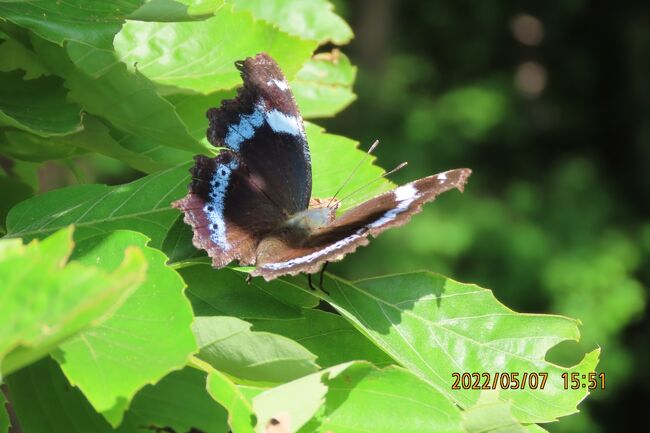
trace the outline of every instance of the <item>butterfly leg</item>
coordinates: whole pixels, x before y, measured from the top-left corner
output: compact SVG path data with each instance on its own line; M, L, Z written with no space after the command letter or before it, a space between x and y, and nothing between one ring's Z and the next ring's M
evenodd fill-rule
M323 289L323 287L324 273L329 263L329 262L326 261L320 271L319 276L319 286L320 290L324 292L329 295L329 292Z
M311 274L307 274L308 284L309 288L313 291L316 291L316 289L313 285L312 283Z
M249 272L249 274L247 274L245 281L247 285L250 285L252 281L252 276Z

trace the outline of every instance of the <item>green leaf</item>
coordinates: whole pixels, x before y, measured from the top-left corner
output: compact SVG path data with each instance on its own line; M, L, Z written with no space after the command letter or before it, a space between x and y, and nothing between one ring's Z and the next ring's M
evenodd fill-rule
M253 406L258 417L257 432L262 433L272 418L286 424L287 431L298 431L377 432L462 432L460 411L450 400L417 376L399 367L392 367L380 370L367 363L357 362L339 365L264 392L253 398Z
M353 365L340 374L327 381L328 391L326 399L324 418L321 425L323 430L371 431L381 433L451 432L461 431L461 415L457 407L441 393L412 373L399 367L390 367L382 370L378 370L367 364L358 363Z
M103 0L68 0L64 2L54 2L46 0L3 0L0 4L0 17L32 31L43 38L60 45L66 40L84 42L97 47L110 48L113 37L119 30L127 15L139 8L144 0L122 0L107 2Z
M7 402L3 392L0 392L0 432L4 433L8 432L11 425L9 417L6 406Z
M0 58L2 61L0 64L0 72L8 72L18 70L24 70L24 79L29 80L40 77L43 75L49 75L49 71L42 63L35 53L16 40L8 38L0 44ZM0 39L3 37L0 34Z
M123 249L128 246L137 246L143 251L148 263L148 273L145 281L110 318L98 326L88 329L73 339L64 343L54 355L70 382L81 389L95 409L103 414L112 425L117 425L122 419L124 411L137 391L147 384L156 382L171 371L182 368L197 348L191 331L192 315L191 308L183 293L184 283L177 273L165 265L166 257L161 252L146 246L147 238L139 233L127 231L116 231L109 234L89 238L79 243L73 256L82 263L91 263L110 271L120 263Z
M180 150L156 145L139 147L143 140L129 136L118 131L112 133L105 123L98 118L87 114L84 119L84 132L60 138L60 140L86 150L99 153L116 159L125 163L138 170L148 173L158 171L176 165L187 158L191 154Z
M336 196L340 199L346 198L341 204L339 212L344 211L366 200L395 187L393 183L386 179L381 177L384 173L383 169L373 164L375 156L367 157L366 153L356 148L358 142L342 136L326 133L322 127L306 122L305 127L311 153L313 184L312 197L325 198L332 197L347 180L346 186ZM350 178L357 165L360 165L354 175Z
M50 359L45 359L11 375L7 379L12 398L12 403L24 433L82 432L103 433L115 432L124 433L143 433L155 430L149 427L172 428L178 433L185 433L192 427L206 433L226 433L228 429L226 422L226 411L211 398L206 389L206 374L197 370L187 368L170 374L154 385L148 385L136 395L123 423L117 429L113 429L103 417L95 411L77 388L71 387L55 362Z
M211 370L208 376L207 383L207 389L212 398L224 407L228 413L228 423L233 433L254 433L253 427L256 419L251 404L240 388L236 385L224 374L216 370Z
M316 41L322 44L329 42L339 45L349 42L353 36L352 30L346 22L334 12L332 4L325 0L228 0L228 2L236 5L236 9L250 11L254 16L279 26L281 30L303 38Z
M119 58L133 69L143 74L151 80L162 85L203 93L232 88L242 83L238 72L233 62L265 51L274 58L288 77L292 77L309 57L316 47L315 43L290 36L263 22L255 22L248 13L234 13L230 7L218 8L213 17L203 21L167 23L132 21L127 22L114 40L115 49Z
M198 357L220 371L238 379L238 382L268 385L286 382L319 370L315 360L316 356L295 341L279 335L265 332L254 332L250 330L251 324L234 317L197 317L193 326L194 333L200 350Z
M351 89L356 77L356 69L345 55L337 50L331 53L319 53L306 63L291 82L290 85L299 107L301 115L305 118L331 117L344 109L357 98Z
M293 278L280 278L268 283L264 283L259 279L254 279L251 284L246 284L246 274L229 268L215 270L209 265L201 264L184 268L179 271L187 285L187 295L192 304L196 316L213 316L218 315L235 316L245 320L257 318L259 319L280 317L297 318L301 316L299 307L304 306L311 307L317 305L318 299L312 294L298 286Z
M23 71L14 71L6 73L0 73L0 79L4 85L0 87L0 125L12 127L42 136L63 135L74 133L82 130L81 107L66 100L66 92L59 77L44 77L27 81L23 79Z
M204 18L211 15L216 10L224 4L223 0L181 0L177 1L171 0L149 0L137 10L128 16L129 20L148 21L167 22L190 21Z
M0 358L2 375L6 375L42 357L63 341L91 325L99 323L113 313L138 286L143 281L146 263L139 249L126 245L121 251L121 260L108 272L93 266L68 260L73 247L72 228L60 231L41 242L33 242L25 246L17 239L0 239L0 317L4 318L0 330Z
M499 390L489 390L481 393L476 404L463 412L463 426L468 433L526 433L527 429L518 422L511 412L511 402L503 401L499 399Z
M228 433L227 412L209 396L206 387L206 373L189 367L182 370L170 373L155 385L149 385L142 389L135 397L127 414L127 419L141 426L171 427L176 433L186 432L193 428L197 429L205 433Z
M206 114L207 110L212 107L219 107L223 99L231 99L236 96L236 92L232 89L227 91L219 91L205 95L197 94L175 94L167 95L166 99L175 106L176 111L187 127L190 135L207 146L211 146L207 140L206 135L206 131L209 125Z
M23 432L28 433L77 432L108 433L115 432L101 415L95 412L79 390L69 385L56 363L50 359L46 358L14 373L7 378L13 408ZM127 419L118 430L121 433L130 433L143 432L138 427Z
M282 335L296 341L318 356L318 364L324 367L328 367L354 360L366 360L378 366L385 366L395 362L379 349L341 316L318 310L302 309L302 317L298 318L277 317L272 319L249 319L254 331L264 331Z
M161 249L169 258L168 263L173 264L180 264L184 266L197 263L211 263L211 262L205 251L198 249L192 244L193 232L190 226L185 223L182 215L180 214L169 230L163 242Z
M475 405L480 391L470 390L452 391L453 373L475 372L498 373L518 373L521 380L523 373L548 373L545 389L501 390L500 399L513 401L512 412L519 421L525 423L548 422L577 411L576 406L587 394L587 390L564 390L561 373L574 371L584 374L594 370L598 360L599 349L586 354L580 363L568 369L546 362L545 357L547 350L565 340L578 340L578 321L560 316L516 313L498 302L490 291L471 284L462 284L433 273L420 272L362 280L352 284L337 278L328 279L324 285L331 294L331 301L338 311L399 363L428 381L465 408Z
M168 230L178 216L178 211L171 208L171 202L180 198L186 193L189 180L188 164L155 173L127 184L109 187L105 185L82 185L58 189L29 199L15 206L9 213L7 220L8 236L31 239L45 236L54 231L71 224L76 225L75 238L80 240L99 234L119 229L135 230L143 233L151 239L150 246L157 247L161 245Z
M259 394L253 398L252 403L257 419L255 431L259 433L263 433L267 425L274 419L290 423L290 430L287 425L284 429L293 432L297 431L311 420L323 405L328 390L325 379L335 377L353 364L349 363L331 367L327 369L270 389ZM313 429L305 429L305 431L313 431Z
M51 71L64 78L66 87L70 89L68 97L81 105L88 112L108 120L118 129L128 134L142 139L145 144L147 153L151 158L152 152L162 147L179 149L187 152L187 160L196 152L205 152L206 148L190 136L185 126L170 103L157 94L154 84L141 75L128 72L125 65L116 60L113 51L97 50L90 46L77 43L67 43L65 49L37 38L32 38L36 52ZM95 75L89 75L78 68L94 71Z

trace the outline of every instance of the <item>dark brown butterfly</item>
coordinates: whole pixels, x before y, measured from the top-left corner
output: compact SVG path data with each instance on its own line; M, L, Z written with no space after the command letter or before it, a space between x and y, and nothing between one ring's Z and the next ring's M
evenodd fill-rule
M198 248L206 250L217 269L237 259L241 265L256 265L251 274L270 280L282 275L317 272L325 262L336 261L367 242L370 235L376 236L388 228L405 224L426 203L445 191L455 188L462 190L472 170L458 169L419 179L361 203L339 216L335 215L338 201L311 199L312 181L310 155L301 117L287 82L275 61L265 53L236 63L244 82L235 99L223 101L219 109L211 108L207 114L210 124L207 134L212 145L227 148L214 158L196 155L188 195L172 205L185 213L184 221L194 229L193 243Z

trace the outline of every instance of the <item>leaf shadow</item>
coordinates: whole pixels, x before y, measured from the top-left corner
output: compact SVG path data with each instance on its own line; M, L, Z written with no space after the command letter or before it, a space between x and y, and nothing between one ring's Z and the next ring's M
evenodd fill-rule
M441 275L430 272L423 271L417 272L376 277L350 282L334 276L327 273L324 285L329 294L326 300L331 304L344 316L355 321L364 328L384 335L389 333L398 324L402 322L403 315L414 310L416 304L428 303L427 308L432 308L431 315L442 309L444 301L448 279Z

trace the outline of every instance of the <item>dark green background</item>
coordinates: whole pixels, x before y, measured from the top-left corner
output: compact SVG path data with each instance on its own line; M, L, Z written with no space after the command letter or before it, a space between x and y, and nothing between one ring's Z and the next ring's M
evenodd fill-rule
M646 413L640 411L650 400L650 322L644 310L649 286L650 218L650 8L649 3L566 0L546 2L430 0L336 1L337 11L349 21L357 37L345 51L359 68L357 84L358 101L334 119L323 122L330 131L359 139L366 148L379 137L378 162L388 169L406 159L410 165L393 177L398 183L463 165L475 170L464 194L449 193L424 209L407 227L390 231L342 262L329 269L351 278L425 268L492 289L501 301L518 311L566 314L583 321L581 348L602 347L600 369L607 374L606 391L595 391L581 407L582 413L547 427L552 431L580 432L639 431L650 428ZM541 92L527 92L516 84L518 70L526 80L546 78ZM512 26L520 25L535 37L536 29L529 17L541 25L543 36L537 45L517 35ZM559 347L552 359L570 363Z

